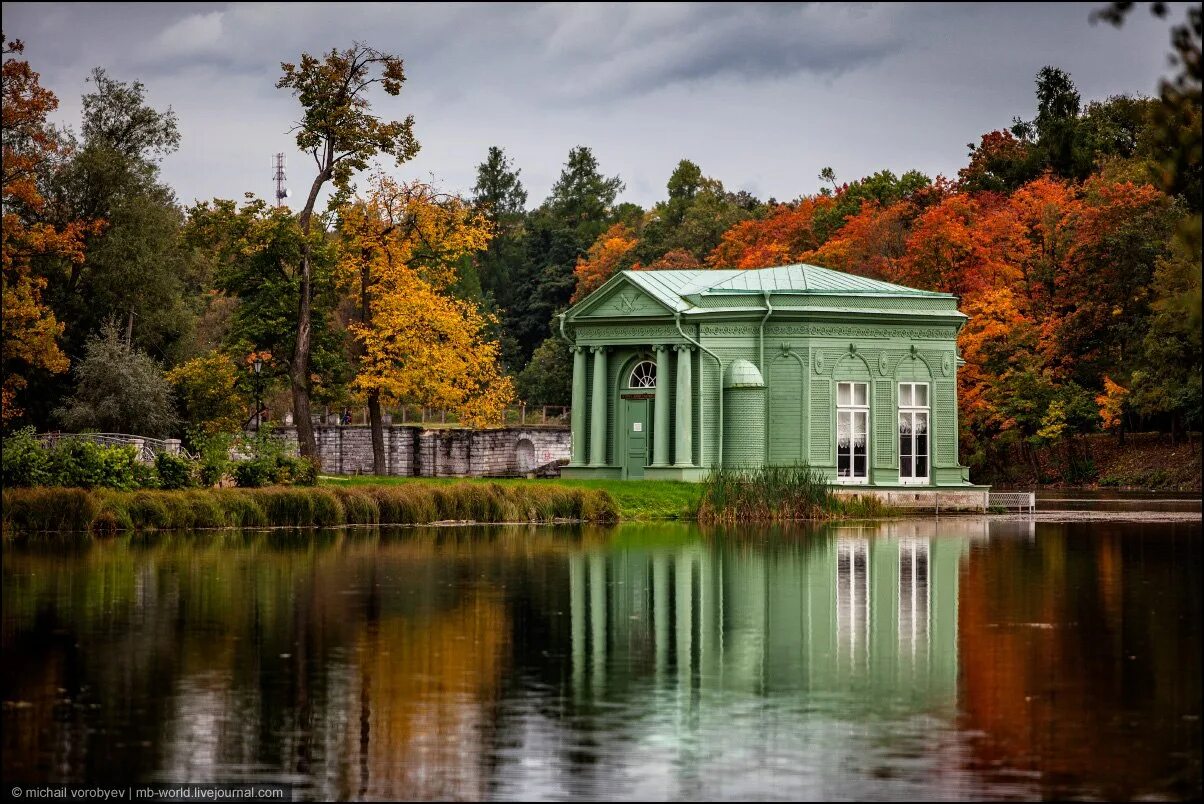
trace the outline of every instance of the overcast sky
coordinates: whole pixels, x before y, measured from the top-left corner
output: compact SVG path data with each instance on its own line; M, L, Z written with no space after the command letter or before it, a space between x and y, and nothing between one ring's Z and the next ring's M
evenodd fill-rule
M3 4L4 32L26 42L26 57L62 102L56 121L77 125L85 79L93 66L104 66L115 79L143 81L153 106L175 108L182 132L181 149L163 161L163 175L184 202L214 197L239 198L247 191L272 197L271 154L286 151L294 206L313 180L313 161L297 151L288 131L299 107L286 91L275 89L280 62L360 41L404 57L408 79L399 97L374 96L376 111L390 119L413 113L422 150L416 159L393 172L408 178L435 178L448 190L468 192L489 145L501 145L516 162L533 206L545 197L572 146L590 145L607 175L619 174L628 186L622 199L648 205L665 196L664 184L676 161L689 157L731 189L786 200L817 190L819 169L830 164L842 182L885 168L954 176L978 135L1034 113L1034 74L1047 63L1069 71L1086 101L1120 93L1153 94L1167 64L1170 22L1183 19L1182 5L1161 21L1139 8L1121 29L1087 19L1103 3L963 5L513 5Z

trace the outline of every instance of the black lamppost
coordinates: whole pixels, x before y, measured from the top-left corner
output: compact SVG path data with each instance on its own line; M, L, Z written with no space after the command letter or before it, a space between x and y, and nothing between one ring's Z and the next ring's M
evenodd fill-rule
M262 359L256 356L253 362L255 402L255 412L256 430L260 429L261 421L261 374L263 363Z

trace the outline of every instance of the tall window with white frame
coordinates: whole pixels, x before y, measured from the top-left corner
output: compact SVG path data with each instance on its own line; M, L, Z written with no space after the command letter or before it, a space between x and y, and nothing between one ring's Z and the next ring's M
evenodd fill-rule
M850 483L868 483L868 421L869 417L868 394L868 382L838 382L837 394L837 482Z
M899 440L900 482L904 484L928 483L930 474L929 461L929 434L930 430L929 387L927 383L899 383Z

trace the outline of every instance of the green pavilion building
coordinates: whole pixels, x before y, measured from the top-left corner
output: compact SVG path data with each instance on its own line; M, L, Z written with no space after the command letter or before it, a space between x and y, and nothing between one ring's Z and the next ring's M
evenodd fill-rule
M837 484L910 491L941 489L981 492L985 502L985 487L972 485L958 458L956 335L966 320L952 294L914 289L804 264L754 270L622 271L560 317L561 334L572 344L574 355L571 462L562 470L565 477L701 480L715 467L742 469L771 465L810 465Z

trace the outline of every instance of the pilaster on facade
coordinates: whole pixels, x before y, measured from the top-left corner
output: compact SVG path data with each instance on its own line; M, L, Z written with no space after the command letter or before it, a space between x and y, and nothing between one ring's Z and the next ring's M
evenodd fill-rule
M692 360L694 348L690 345L684 344L673 347L677 353L676 412L676 438L674 467L681 469L694 467L692 439L694 421L693 402Z

